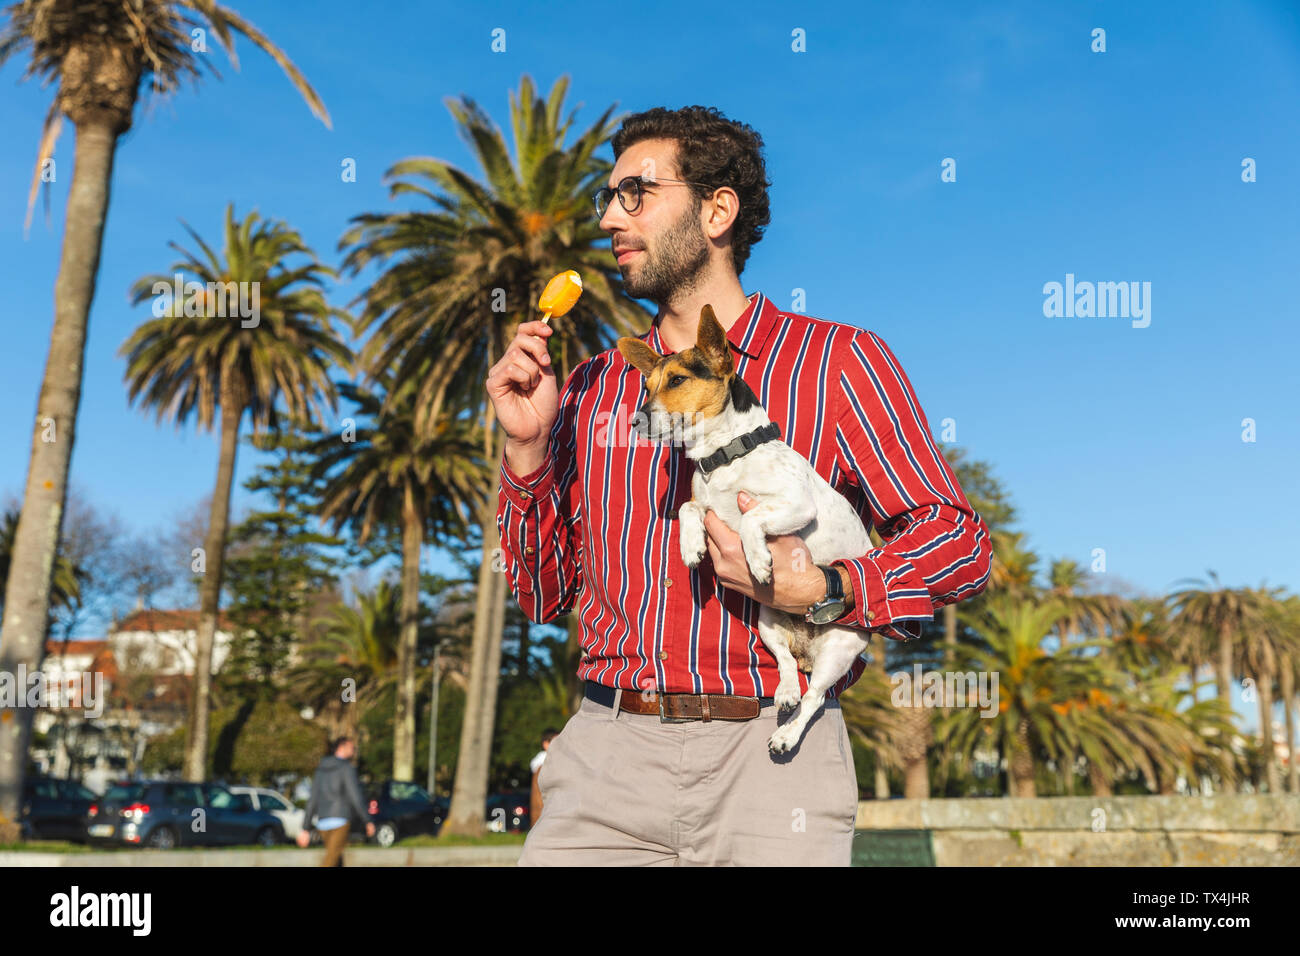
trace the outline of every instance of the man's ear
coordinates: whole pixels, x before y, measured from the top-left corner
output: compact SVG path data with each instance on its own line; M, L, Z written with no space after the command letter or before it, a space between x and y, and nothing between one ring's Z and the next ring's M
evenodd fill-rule
M633 337L622 337L617 342L617 348L627 361L639 370L647 380L662 357L647 344L641 340Z
M718 321L711 305L705 304L702 309L697 334L697 346L705 355L718 372L724 377L732 373L734 368L730 345L724 330Z

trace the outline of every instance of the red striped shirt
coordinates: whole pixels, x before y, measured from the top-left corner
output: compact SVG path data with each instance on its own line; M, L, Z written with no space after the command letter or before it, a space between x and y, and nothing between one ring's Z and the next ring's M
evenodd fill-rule
M613 348L588 359L573 370L563 387L545 461L535 473L521 477L502 463L498 521L507 577L524 614L537 623L550 621L578 606L583 652L578 677L624 689L771 697L779 681L776 663L757 635L758 602L718 584L708 557L694 570L681 561L676 508L690 499L694 466L679 447L651 442L631 431L632 417L645 399L643 376ZM853 580L855 606L838 622L904 641L916 639L939 607L979 594L988 582L992 553L987 527L971 507L935 441L913 389L893 353L874 332L780 310L760 293L752 293L748 308L728 330L739 375L752 387L786 442L852 503L869 529L874 526L886 544L844 564ZM827 694L833 698L857 680L866 664L862 658ZM641 338L664 355L657 321Z

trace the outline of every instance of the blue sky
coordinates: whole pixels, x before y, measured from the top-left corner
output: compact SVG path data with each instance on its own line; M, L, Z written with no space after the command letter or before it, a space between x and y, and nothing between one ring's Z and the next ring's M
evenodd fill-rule
M132 281L170 268L184 219L216 243L227 203L289 221L329 263L350 215L395 208L380 177L390 164L409 155L436 155L478 175L443 100L466 93L508 130L508 96L526 72L545 94L562 73L572 78L566 105L584 130L612 103L622 112L705 103L754 126L766 141L773 221L741 279L747 293L760 288L784 309L803 288L807 313L876 330L903 362L935 431L950 417L969 456L989 461L1012 495L1031 547L1089 565L1094 547L1107 551L1106 586L1165 593L1180 579L1214 569L1227 586L1300 586L1300 517L1286 494L1300 458L1300 419L1295 370L1300 207L1300 17L1293 5L1253 3L918 5L661 4L623 9L595 3L435 5L393 2L370 8L328 0L318 3L234 4L288 53L324 98L334 129L315 120L275 64L243 42L238 73L218 50L208 54L222 74L141 111L119 146L98 288L91 319L73 482L136 530L160 528L211 490L216 468L216 436L163 425L127 406L117 348L150 311L127 302ZM0 422L0 500L21 494L28 458L30 420L48 348L55 274L74 152L70 125L59 142L50 227L39 210L27 240L21 231L28 183L49 96L12 62L0 74L0 172L10 187L0 193L0 289L7 304L0 371L7 412ZM1043 285L1075 280L1151 283L1151 325L1137 329L1125 318L1045 318ZM342 306L361 286L344 280L329 295ZM238 480L249 475L257 456L242 446ZM357 182L340 181L343 158L357 160ZM944 158L956 160L956 182L939 181ZM506 53L491 52L491 32L506 30ZM1257 163L1257 182L1241 181L1243 158ZM1106 29L1106 52L1091 52L1095 27ZM1257 441L1242 442L1242 419L1256 421ZM794 29L806 31L806 52L791 51Z

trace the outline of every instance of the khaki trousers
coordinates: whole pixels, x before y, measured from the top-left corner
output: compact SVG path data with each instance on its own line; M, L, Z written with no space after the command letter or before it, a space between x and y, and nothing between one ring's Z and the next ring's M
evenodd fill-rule
M320 831L325 849L325 853L320 867L343 867L343 853L348 843L351 827L345 824L332 830Z
M800 866L849 866L858 798L851 747L839 703L831 700L810 723L794 753L771 755L766 742L778 725L777 707L764 697L758 718L745 721L663 723L658 716L621 712L584 697L580 709L552 742L537 779L544 807L526 840L518 865L636 866L757 865Z

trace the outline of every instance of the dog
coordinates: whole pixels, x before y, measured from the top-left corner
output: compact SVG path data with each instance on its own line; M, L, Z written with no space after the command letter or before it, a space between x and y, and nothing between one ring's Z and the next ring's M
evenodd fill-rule
M860 557L873 546L858 512L785 441L769 439L776 429L751 388L736 373L729 342L710 305L703 306L694 347L665 357L637 338L623 337L616 342L620 354L644 376L648 398L634 418L636 431L651 441L680 442L687 457L696 462L691 500L679 508L681 554L686 566L697 567L707 551L704 517L709 509L740 536L749 571L760 584L772 581L772 557L766 541L768 535L799 534L814 564L827 565L833 560ZM869 644L864 632L835 624L817 625L761 604L757 630L777 662L780 677L773 699L781 712L798 706L798 714L770 736L769 750L778 754L796 747L807 725L824 704L827 690L846 673ZM765 426L768 438L737 457L704 472L700 462L740 437ZM757 500L757 505L742 514L736 499L741 490ZM799 697L798 669L809 675L807 692Z

